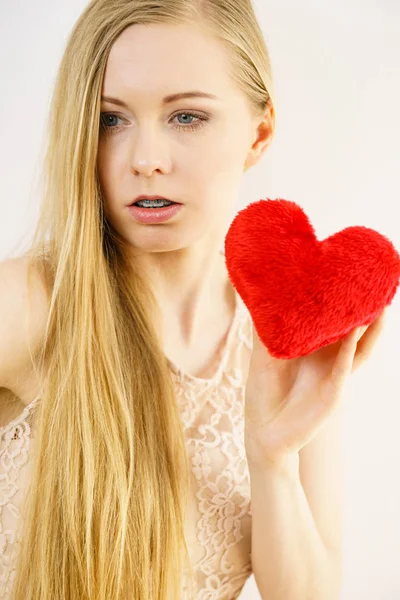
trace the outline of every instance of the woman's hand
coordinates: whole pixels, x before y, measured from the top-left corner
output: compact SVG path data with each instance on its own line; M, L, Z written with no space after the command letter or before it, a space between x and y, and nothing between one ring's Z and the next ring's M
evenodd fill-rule
M274 359L259 338L253 325L253 334L254 344L246 387L245 414L245 432L246 452L249 459L260 464L274 464L295 454L314 438L323 424L339 405L346 380L353 371L366 361L375 345L383 327L386 309L370 326L354 329L343 339L304 357L290 360Z

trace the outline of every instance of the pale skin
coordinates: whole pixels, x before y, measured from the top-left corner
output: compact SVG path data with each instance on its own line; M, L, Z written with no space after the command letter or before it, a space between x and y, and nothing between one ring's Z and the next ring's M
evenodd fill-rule
M105 75L102 95L122 99L129 105L128 109L106 102L102 103L101 112L115 115L111 122L113 130L100 138L98 164L109 219L125 240L132 254L151 282L159 305L162 309L166 354L184 367L190 355L193 369L202 365L218 339L212 340L213 332L220 338L229 326L233 315L235 299L220 250L231 219L240 183L246 168L257 162L272 139L273 107L268 108L264 120L254 120L246 98L233 84L228 74L228 57L221 45L195 27L154 25L130 27L123 33L112 48ZM159 195L184 203L184 209L170 223L150 226L136 223L127 212L126 205L139 194ZM162 100L166 95L194 90L214 94L218 99L187 98L163 107ZM176 117L180 112L203 116L210 115L209 123L190 131L188 124L202 124L198 118ZM207 346L201 347L201 331L209 331ZM196 361L193 354L197 352L204 355Z
M330 416L340 407L343 389L350 374L356 370L366 359L372 350L382 330L386 311L369 326L356 328L342 340L321 349L307 356L291 360L279 360L271 357L254 330L254 346L247 385L246 422L249 434L248 438L248 447L254 447L256 452L260 453L259 461L263 463L267 461L277 465L286 461L289 456L297 457L299 451L307 445ZM264 389L268 389L268 396L263 395Z
M229 77L229 57L220 43L195 26L141 25L126 29L113 46L108 62L102 91L102 95L123 100L127 107L102 101L101 112L113 116L109 133L100 136L98 164L108 219L123 238L133 258L141 267L151 283L162 313L163 340L166 356L197 376L231 323L234 307L234 295L220 251L233 214L234 205L244 171L259 161L272 141L275 110L269 105L262 119L255 118L246 98ZM333 600L338 598L341 560L340 469L339 458L340 402L344 385L350 373L367 359L378 339L383 321L381 317L365 332L354 330L343 340L306 357L290 361L274 360L254 333L254 346L246 388L245 427L246 450L251 477L253 570L261 595L269 600ZM139 194L159 195L184 203L184 209L172 220L160 226L135 223L125 207ZM163 97L193 90L214 94L219 99L187 98L163 106ZM197 115L210 117L201 127L191 130L183 114L194 114L189 123L198 123Z

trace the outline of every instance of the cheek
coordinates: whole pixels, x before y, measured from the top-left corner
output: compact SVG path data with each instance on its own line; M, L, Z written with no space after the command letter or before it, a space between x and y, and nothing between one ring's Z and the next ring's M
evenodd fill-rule
M249 135L244 123L240 124L232 125L227 120L219 129L213 137L213 144L208 147L209 157L213 159L213 163L220 169L234 171L241 167L244 163L248 152L248 139Z
M112 199L120 192L121 184L125 173L126 178L126 167L128 163L123 161L123 153L114 147L112 150L104 144L100 144L99 146L97 162L98 175L101 188L108 202L112 202Z
M195 158L189 166L189 172L195 173L200 185L204 188L208 188L211 194L230 194L235 191L238 184L244 173L244 165L249 150L246 144L246 140L242 132L234 131L226 131L217 136L214 136L212 140L208 140L207 144ZM189 155L185 161L189 161Z
M101 187L104 192L107 187L108 183L108 177L110 170L108 164L108 157L103 144L99 143L98 149L97 160L97 168L98 176Z

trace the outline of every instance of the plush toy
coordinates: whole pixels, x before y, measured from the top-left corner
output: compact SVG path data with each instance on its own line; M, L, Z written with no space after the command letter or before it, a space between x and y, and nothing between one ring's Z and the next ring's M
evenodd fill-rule
M282 199L271 200L267 198L251 204L237 214L230 227L225 239L225 258L230 280L248 308L258 336L274 358L289 359L307 355L346 336L354 327L371 324L392 301L400 281L400 257L390 240L374 230L361 226L348 227L321 241L317 239L314 229L301 207L294 202Z

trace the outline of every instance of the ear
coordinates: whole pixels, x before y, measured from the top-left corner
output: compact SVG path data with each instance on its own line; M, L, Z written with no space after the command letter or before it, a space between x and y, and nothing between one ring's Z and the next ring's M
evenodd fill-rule
M255 121L255 126L252 146L247 156L245 164L245 170L258 163L264 153L271 143L272 141L275 129L275 112L272 103L269 103L262 119L261 122L259 120Z

